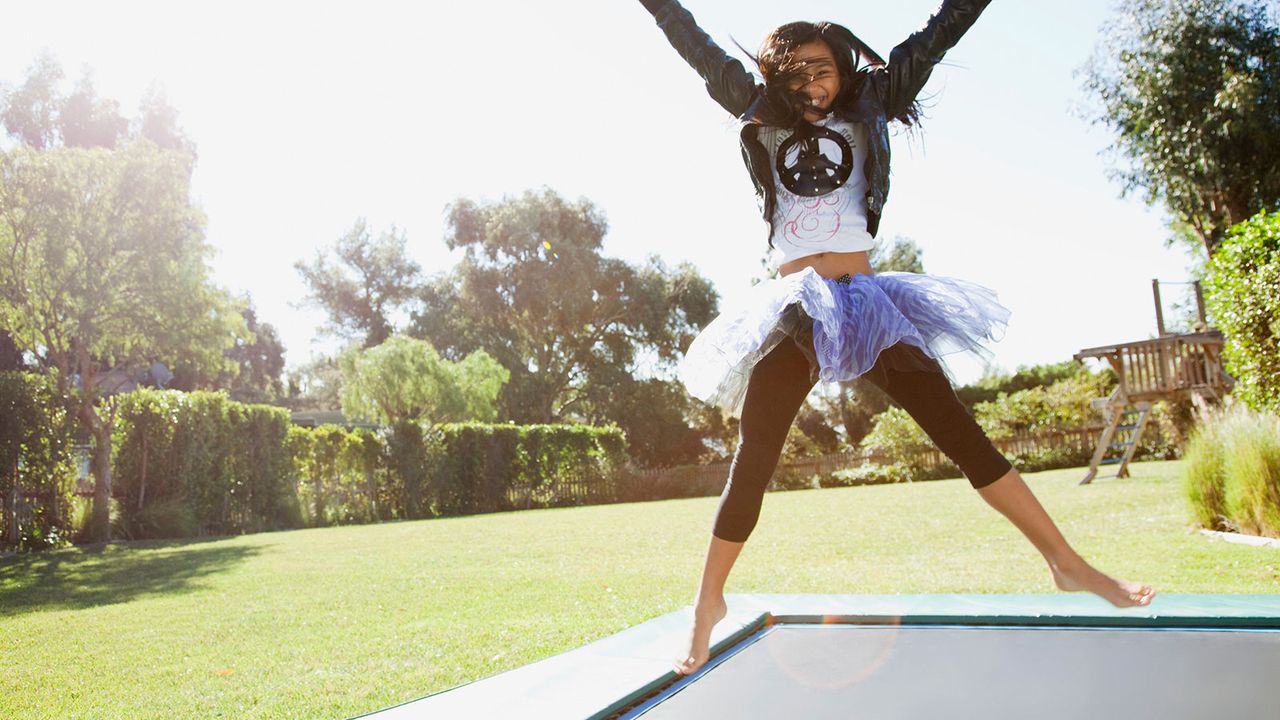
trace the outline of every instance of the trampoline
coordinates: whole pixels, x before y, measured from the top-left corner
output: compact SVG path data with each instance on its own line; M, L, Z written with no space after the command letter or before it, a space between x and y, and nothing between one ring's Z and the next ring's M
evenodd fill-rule
M669 666L688 630L689 609L671 613L577 649L517 669L362 717L390 720L507 716L559 718L924 718L1077 718L1092 715L1175 718L1274 717L1280 698L1280 595L1162 595L1146 608L1117 609L1092 595L1045 595L858 596L854 595L729 595L730 614L712 637L712 661L690 677L675 676Z

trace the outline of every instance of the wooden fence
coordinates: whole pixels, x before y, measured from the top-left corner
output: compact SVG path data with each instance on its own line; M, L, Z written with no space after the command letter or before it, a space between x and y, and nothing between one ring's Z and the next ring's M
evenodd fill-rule
M656 494L666 497L694 496L720 494L729 473L729 463L710 464L651 469L630 469L635 483L657 485L647 493L636 490L636 496L622 499L642 499L642 496ZM861 451L848 451L810 457L779 465L777 473L789 472L802 477L827 474L860 466L867 463L888 464L904 461L908 464L930 470L948 461L939 450L932 448L908 457L893 457ZM1080 427L1018 434L1011 437L992 439L997 448L1006 456L1020 456L1040 451L1069 449L1086 455L1091 454L1103 425L1093 425ZM661 491L668 489L684 489L680 494L668 495Z

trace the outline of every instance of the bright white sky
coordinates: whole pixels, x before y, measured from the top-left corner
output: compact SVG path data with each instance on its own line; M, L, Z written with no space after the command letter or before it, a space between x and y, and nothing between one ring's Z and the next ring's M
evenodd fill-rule
M492 199L545 185L570 198L587 197L605 211L610 224L605 253L637 262L655 252L669 265L688 260L713 281L726 302L747 291L767 246L732 124L635 0L499 0L443 3L79 2L48 0L11 7L4 16L13 31L0 47L0 82L18 83L41 48L49 48L67 69L69 87L89 65L101 96L118 99L131 117L149 82L160 81L199 153L193 194L206 213L216 281L251 297L263 319L280 330L292 367L333 346L315 338L323 314L294 306L306 291L292 263L333 242L362 215L378 233L393 224L407 231L413 256L432 274L455 263L443 242L444 206L457 197ZM1135 198L1122 199L1099 152L1111 139L1103 127L1092 128L1073 110L1087 101L1074 71L1086 62L1112 9L1109 1L1036 2L997 0L935 72L924 94L933 96L921 139L894 138L893 186L879 237L913 237L923 249L926 271L985 283L1014 311L1006 338L994 348L1000 368L1065 360L1081 348L1148 337L1155 330L1149 279L1185 280L1189 261L1182 250L1164 248L1164 216ZM829 19L847 25L882 54L927 20L938 0L793 0L769 3L722 0L685 0L703 27L728 50L731 36L753 49L771 28L788 21ZM952 362L959 381L973 381L983 370L976 363Z

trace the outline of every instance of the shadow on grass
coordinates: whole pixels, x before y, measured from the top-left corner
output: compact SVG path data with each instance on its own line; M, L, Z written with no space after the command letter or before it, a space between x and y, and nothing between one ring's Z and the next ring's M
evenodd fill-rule
M178 594L200 588L202 578L216 574L261 552L262 548L237 546L198 547L227 539L214 538L102 544L31 555L0 561L0 617L50 610L79 609L130 601L141 596Z

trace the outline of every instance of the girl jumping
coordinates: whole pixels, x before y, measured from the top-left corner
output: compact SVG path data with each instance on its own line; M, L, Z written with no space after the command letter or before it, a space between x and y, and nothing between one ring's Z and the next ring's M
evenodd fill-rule
M906 410L965 475L984 500L1010 520L1043 555L1060 590L1093 592L1120 607L1148 604L1156 592L1148 585L1115 579L1091 567L1069 545L1010 462L1000 454L961 403L937 358L956 350L988 355L984 343L1002 334L1008 315L991 290L962 280L914 273L874 273L868 259L889 189L889 123L915 124L919 109L916 98L935 65L977 19L991 0L945 0L925 27L891 50L887 63L845 27L830 23L789 22L767 35L755 59L763 84L715 44L676 0L641 0L675 49L702 77L712 98L739 121L742 153L768 227L772 264L780 276L754 285L747 300L721 313L694 340L680 364L680 376L691 394L740 417L739 440L718 509L697 596L688 649L675 662L676 673L691 674L708 660L711 628L727 614L723 591L728 574L758 519L763 495L795 416L816 381L840 382L864 375Z

